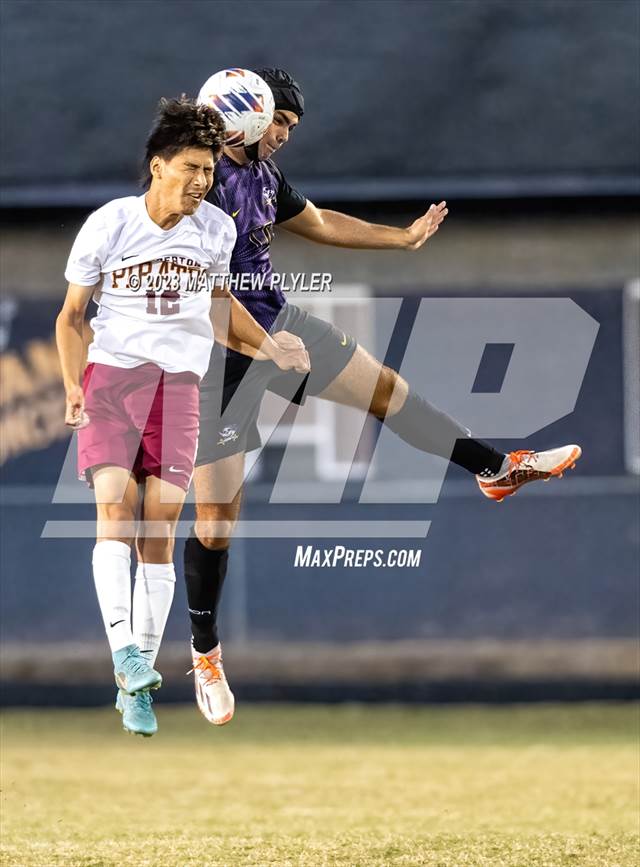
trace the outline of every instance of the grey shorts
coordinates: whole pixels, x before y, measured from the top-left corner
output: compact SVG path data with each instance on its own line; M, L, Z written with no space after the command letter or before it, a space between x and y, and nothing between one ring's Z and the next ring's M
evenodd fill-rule
M261 441L257 426L257 420L262 399L267 390L275 393L295 404L303 404L307 396L320 394L345 367L355 352L357 345L355 340L329 323L290 304L285 304L271 329L271 333L285 330L302 338L310 356L311 370L307 375L291 371L283 372L272 361L257 361L219 345L214 346L209 369L200 386L200 432L196 466L207 464L239 452L249 451L260 447Z

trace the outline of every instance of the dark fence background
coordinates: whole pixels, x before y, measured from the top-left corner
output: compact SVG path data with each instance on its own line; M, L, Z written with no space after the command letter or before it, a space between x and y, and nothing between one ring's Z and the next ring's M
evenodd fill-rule
M70 0L4 0L2 7L2 183L4 204L95 204L130 188L155 103L162 95L195 94L206 77L227 66L279 65L289 69L304 87L308 112L296 136L300 142L283 156L282 166L313 197L395 199L441 195L627 194L639 190L640 140L638 113L638 4L632 0L437 0L262 2L234 2L121 0L117 3Z

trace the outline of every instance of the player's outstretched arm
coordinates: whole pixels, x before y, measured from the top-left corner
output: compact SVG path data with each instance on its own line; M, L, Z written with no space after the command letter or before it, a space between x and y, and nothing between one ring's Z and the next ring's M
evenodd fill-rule
M89 422L84 410L84 396L81 384L86 360L86 348L84 338L84 319L86 308L95 288L73 284L69 284L63 307L56 320L56 340L61 366L66 399L65 423L75 429L83 427Z
M308 372L310 368L309 357L302 341L297 337L286 332L281 332L272 338L227 289L216 288L213 294L212 317L215 339L229 348L259 360L270 360L283 370L293 370L303 373Z
M417 250L436 233L448 213L445 201L431 205L425 213L406 228L395 227L366 222L339 212L318 208L308 200L305 208L296 216L280 224L283 228L316 242L334 246L358 249L394 249Z

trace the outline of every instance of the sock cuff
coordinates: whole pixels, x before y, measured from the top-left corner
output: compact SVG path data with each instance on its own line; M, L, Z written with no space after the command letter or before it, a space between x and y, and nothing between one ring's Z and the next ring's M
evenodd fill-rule
M228 560L228 548L220 549L208 549L203 545L192 530L192 534L187 540L185 544L185 557L192 557L197 562L203 563L206 567L211 568L220 564L225 568Z
M116 556L126 558L129 563L131 562L131 549L129 545L123 542L115 540L103 540L96 543L93 550L92 560L94 562L104 556Z
M160 564L139 562L136 572L135 580L162 580L170 582L175 582L176 578L175 573L175 567L173 563Z
M219 639L216 644L207 651L200 651L196 649L194 640L192 637L191 647L192 645L192 651L199 656L205 656L209 657L214 656L219 657L221 654L221 644Z

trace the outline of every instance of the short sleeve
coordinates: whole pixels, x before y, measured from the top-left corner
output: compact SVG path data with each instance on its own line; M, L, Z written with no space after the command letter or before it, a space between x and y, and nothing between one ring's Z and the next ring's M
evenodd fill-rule
M237 237L237 231L232 218L226 217L220 229L222 235L221 242L212 266L208 269L208 273L223 274L229 274L231 258Z
M109 239L108 232L103 216L98 212L94 212L87 219L81 228L75 240L70 253L65 271L65 278L68 282L83 286L91 286L97 283L100 279L103 263L105 262Z
M296 216L303 211L306 206L306 199L302 194L289 184L280 170L273 163L272 165L278 182L276 223L281 223Z

